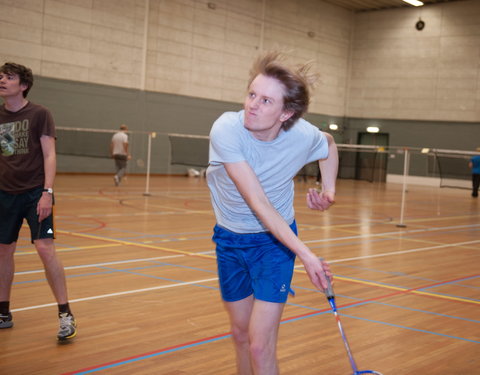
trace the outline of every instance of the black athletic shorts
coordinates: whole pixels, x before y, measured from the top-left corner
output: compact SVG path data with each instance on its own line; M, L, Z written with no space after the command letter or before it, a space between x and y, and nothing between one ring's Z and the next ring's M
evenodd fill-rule
M53 214L52 208L52 214L41 222L38 222L37 205L40 198L43 192L43 187L39 187L24 193L18 194L11 194L0 190L0 244L10 244L17 241L24 219L26 219L30 228L32 244L35 239L55 238Z

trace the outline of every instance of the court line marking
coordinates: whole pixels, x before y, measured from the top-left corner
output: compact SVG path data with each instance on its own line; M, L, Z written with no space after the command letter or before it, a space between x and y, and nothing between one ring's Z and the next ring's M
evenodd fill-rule
M184 255L169 255L165 256L148 258L144 258L128 260L116 261L99 263L82 265L64 267L65 270L79 269L113 265L124 264L153 261L156 260L170 259L180 257ZM43 269L38 270L26 271L16 272L15 275L24 275L29 274L44 273ZM112 245L117 247L117 244Z
M141 247L167 251L167 252L211 259L215 259L215 256L211 255L180 250L153 245L149 244L103 237L80 233L62 230L57 230L57 232L77 237L80 237L109 242L113 242L125 245ZM361 259L365 259L395 255L431 250L456 246L461 246L480 243L480 240L474 240L470 241L460 242L455 243L438 245L421 248L405 250L400 250L400 251L366 255L359 257L353 257L330 261L330 263L335 263ZM306 243L322 242L327 241L332 241L332 239L324 239L318 240L303 241ZM342 239L348 239L365 237L366 235L362 236L342 237ZM367 236L370 237L384 236L389 234L376 234Z
M186 349L200 345L206 344L221 340L230 337L232 333L224 333L221 334L201 339L185 343L179 344L165 348L126 358L109 362L104 364L93 366L79 370L75 370L71 372L60 374L63 375L82 375L105 370L150 358Z
M61 252L76 251L80 249L104 248L109 247L114 247L120 245L118 244L112 243L114 244L95 245L87 246L77 246L67 247L57 248L57 252ZM28 255L37 254L37 251L33 251L23 252L19 251L21 252L15 252L15 256Z
M480 304L480 301L466 299L459 297L449 296L421 291L420 289L430 288L434 286L439 286L448 283L459 281L465 279L465 277L436 283L411 289L386 285L360 280L349 279L348 277L337 277L337 279L353 283L359 283L387 289L391 289L396 291L388 296L411 293L416 294L456 301L476 304ZM99 299L119 296L144 292L148 291L164 289L182 286L198 284L211 281L217 281L218 277L205 279L193 281L171 284L125 291L106 294L70 300L70 303L94 300ZM12 309L12 312L31 310L46 307L57 306L57 303L49 303L47 304L31 306L22 308ZM372 301L387 297L387 296L382 296L380 297L369 299ZM343 306L349 306L359 302L354 302ZM480 275L474 275L467 278L480 276ZM304 271L299 271L302 273L307 273Z
M407 288L399 287L363 280L357 280L346 277L340 276L335 276L335 279L344 281L352 283L358 283L371 286L382 288L395 290L400 293L409 294L416 294L431 297L444 299L457 301L467 303L477 304L480 305L480 301L466 298L452 296L423 291L419 289L423 289L430 288L442 285L446 283L451 283L471 278L475 278L480 276L480 274L472 275L471 276L463 277L451 280L447 282L440 282L425 286L414 288ZM306 271L298 270L298 272L305 273L306 275Z
M412 230L405 232L392 232L389 234L397 234L395 235L391 235L375 234L369 235L363 238L374 237L384 237L383 240L399 240L400 238L411 242L415 242L422 243L426 245L429 244L433 245L441 243L440 241L428 240L421 238L414 237L408 235L425 232L441 231L450 230L453 232L456 230L460 230L471 229L478 230L477 227L480 227L480 225L467 225L465 226L444 227L440 227L433 229ZM349 233L358 233L358 231L351 229L339 229L339 231Z
M138 243L136 242L103 237L80 233L62 230L57 230L58 234L59 233L70 235L76 237L80 237L109 242L113 242L125 245L147 248L166 251L167 252L186 255L211 259L215 259L215 256L208 255L201 253L197 253L180 250L142 243Z
M366 256L346 258L335 260L329 261L329 263L337 263L355 260L370 258L384 257L387 256L405 254L425 251L438 249L450 247L455 247L468 245L480 243L480 240L474 240L470 241L460 242L455 243L431 246L420 248L406 250L402 250L391 252L375 254L370 255Z
M215 278L204 279L186 282L177 283L146 288L131 290L100 295L69 300L70 303L77 302L89 301L99 299L119 296L144 292L156 290L165 289L183 286L198 284L218 280L216 276ZM53 306L57 306L57 302L40 305L32 306L22 308L12 309L12 312L21 311L31 310L41 308Z
M62 374L63 375L83 375L101 371L143 360L162 355L217 341L231 336L231 332L208 337L194 341L188 342L149 352L92 366ZM353 319L362 320L376 324L381 324L403 329L445 337L474 343L478 343L478 341L464 338L416 328L363 318L341 313L342 316L348 317ZM282 319L281 324L292 322L325 314L330 313L330 308L325 308L302 314ZM399 291L385 295L376 297L370 299L352 302L339 306L337 310L342 310L350 307L361 306L379 300L391 297L403 293ZM439 283L438 284L448 283L452 282L452 280ZM420 289L425 287L420 287Z
M131 246L135 246L156 249L178 254L200 257L211 259L215 259L215 256L200 253L196 253L168 248L158 246L115 239L111 239L82 233L77 233L66 231L58 231L66 234L79 237L118 243ZM354 282L372 286L395 290L407 293L411 293L433 297L441 298L476 304L480 304L480 302L452 296L447 296L411 289L385 285L373 282L361 280L354 280L344 277L338 276L337 279L350 282ZM413 249L394 252L369 255L358 257L348 258L330 261L330 264L354 260L364 259L424 251L475 243L480 243L480 240L475 240L458 243L433 246L417 249ZM161 289L169 287L186 285L194 283L198 283L203 281L192 282L176 284L172 284L172 286L162 286L137 290L121 292L99 296L89 297L82 299L73 300L70 302L78 302L86 300L102 298L113 296L157 289ZM50 306L55 306L56 303L48 304L17 309L12 311L19 311ZM304 267L301 265L295 267L295 272L306 273L306 271L298 269L298 267ZM80 268L84 266L74 266ZM216 278L208 280L218 280Z
M65 267L65 269L79 269L124 264L143 262L176 258L184 255L171 255L167 256L135 259L91 264L82 265ZM411 289L363 280L355 279L343 276L336 275L335 279L349 282L356 283L389 289L403 291L407 291ZM426 292L412 289L411 292L415 294L419 294L452 300L456 300L464 302L468 301L472 303L480 303L480 302L464 298L452 296L447 296L435 293ZM16 272L15 275L25 275L30 274L43 273L43 270L35 270L31 271ZM306 271L297 269L294 271L301 273L306 274ZM433 284L428 287L429 288L436 286L438 284ZM333 260L329 263L335 263L340 261ZM296 268L304 266L301 265L297 265ZM478 277L479 275L474 275L470 277ZM422 289L428 288L427 287L423 287ZM454 281L461 280L459 279Z
M410 230L394 231L379 233L372 233L357 235L333 238L333 239L330 238L314 240L307 240L303 242L308 243L323 242L332 241L340 241L344 240L364 238L375 237L386 237L394 235L397 237L402 236L406 234L428 232L442 231L446 230L459 229L473 228L480 227L480 224L472 224L470 225L463 225L442 227L432 228L414 229ZM336 229L342 226L330 226L331 229Z
M180 254L211 259L215 259L215 256L200 253L196 253L168 248L158 246L115 239L111 239L87 234L64 231L58 231L65 234L92 239L119 243L127 245L149 248ZM480 240L470 241L426 247L422 248L398 251L389 253L385 253L375 254L358 257L348 258L330 261L330 264L354 260L364 259L409 253L413 253L423 251L433 250L437 249L476 243L480 243ZM480 302L461 298L462 297L445 296L427 292L423 292L412 289L390 286L385 285L378 283L358 280L354 281L348 278L338 277L339 280L359 283L384 288L402 291L412 291L412 293L459 301L471 303L480 304ZM303 265L296 265L294 271L306 274L306 271L298 269L299 267L303 267Z

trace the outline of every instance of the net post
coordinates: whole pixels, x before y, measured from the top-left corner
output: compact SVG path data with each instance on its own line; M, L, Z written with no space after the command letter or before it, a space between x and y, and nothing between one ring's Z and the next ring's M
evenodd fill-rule
M145 191L142 196L149 196L151 195L149 191L150 177L151 156L151 139L156 137L156 133L154 132L148 134L148 138L147 157L147 163L146 182Z
M404 217L405 202L407 187L407 181L409 166L410 156L408 148L404 148L404 165L403 178L402 195L401 208L400 219L400 223L396 225L398 226L396 227L401 227L403 228L407 226L403 223Z

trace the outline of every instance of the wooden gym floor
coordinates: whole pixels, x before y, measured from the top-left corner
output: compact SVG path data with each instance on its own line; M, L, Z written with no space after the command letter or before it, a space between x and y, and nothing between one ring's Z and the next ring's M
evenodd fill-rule
M66 269L71 306L78 322L78 337L70 344L58 345L55 338L58 327L56 305L45 279L40 261L29 241L27 228L23 228L16 255L16 269L11 304L15 325L12 329L0 330L0 374L99 374L222 375L235 373L235 363L228 322L218 291L214 248L211 237L214 220L205 179L161 176L150 178L150 196L145 196L145 178L131 175L120 187L115 187L111 176L59 175L56 181L56 204L57 248ZM314 252L330 261L335 277L335 290L341 319L360 370L373 369L388 375L480 374L480 200L471 198L468 190L410 186L407 194L403 221L405 228L400 227L401 185L339 180L336 204L326 213L308 210L305 203L306 189L314 183L296 182L296 210L300 236ZM285 375L347 375L352 373L336 323L323 294L313 289L299 262L292 284L297 296L289 299L284 312L278 348L281 373Z

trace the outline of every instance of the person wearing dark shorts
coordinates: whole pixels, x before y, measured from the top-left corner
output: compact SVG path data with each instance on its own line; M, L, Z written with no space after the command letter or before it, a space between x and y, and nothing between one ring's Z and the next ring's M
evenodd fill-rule
M43 193L43 188L39 187L28 191L24 193L15 194L11 194L0 190L0 218L3 224L0 228L0 243L9 243L16 242L21 228L23 224L24 218L27 222L30 230L31 243L38 239L54 238L54 234L53 213L40 222L38 221L37 206L40 199Z
M14 255L21 228L25 219L30 229L30 237L43 263L49 285L58 304L58 314L60 325L56 338L62 342L71 339L77 335L76 322L69 306L64 268L56 252L54 243L55 231L53 219L53 207L54 201L53 186L56 172L55 125L50 111L44 107L30 102L26 98L33 83L33 75L31 70L23 65L8 62L0 67L0 96L3 100L3 104L0 108L0 287L0 329L13 328L13 318L10 308L11 289L14 276Z
M221 294L229 316L237 360L237 373L244 375L256 374L275 375L279 373L276 355L276 347L281 316L291 288L295 259L299 257L313 285L321 291L327 288L327 277L332 277L329 265L312 252L298 237L293 206L295 177L301 168L311 162L318 161L322 174L322 191L312 188L307 192L307 204L310 209L326 210L334 203L338 158L337 150L333 137L301 118L308 108L310 79L306 65L297 69L284 64L279 53L272 52L260 57L252 69L243 111L226 112L215 121L210 132L209 165L207 172L207 179L216 220L213 239L216 245L217 264Z

